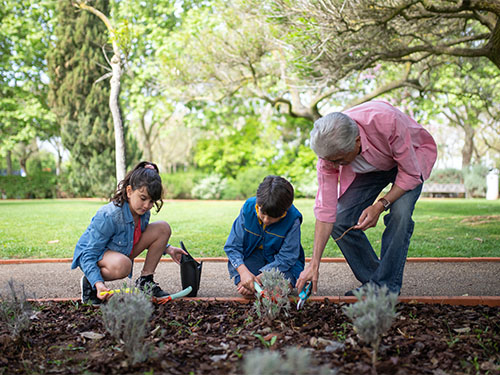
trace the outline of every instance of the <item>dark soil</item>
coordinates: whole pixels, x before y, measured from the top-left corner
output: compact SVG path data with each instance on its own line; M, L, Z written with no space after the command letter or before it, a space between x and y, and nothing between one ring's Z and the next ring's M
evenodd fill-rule
M339 304L310 302L299 312L291 310L291 317L268 324L256 317L252 304L179 300L162 306L156 306L150 326L151 334L147 340L153 346L149 359L141 364L129 365L121 344L116 342L104 329L100 309L73 302L39 302L34 306L39 312L35 314L31 326L21 340L12 340L4 325L0 325L0 374L6 374L195 374L242 374L242 364L246 353L256 348L273 350L281 352L288 347L295 346L310 349L316 365L326 365L339 374L371 374L371 351L356 335ZM399 316L382 342L376 369L378 374L500 374L500 307L398 304ZM86 338L84 332L94 332L105 336L99 339ZM273 335L278 337L271 346Z

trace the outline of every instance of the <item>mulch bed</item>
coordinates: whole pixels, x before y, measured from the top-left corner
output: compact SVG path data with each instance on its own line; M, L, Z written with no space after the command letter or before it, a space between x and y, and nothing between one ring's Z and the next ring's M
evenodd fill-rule
M150 325L151 334L147 340L153 347L148 361L130 366L120 344L105 331L100 309L73 302L39 302L35 304L37 312L22 340L13 340L0 322L0 374L30 374L34 373L61 374L241 374L245 354L257 348L283 352L287 347L296 346L310 350L316 365L327 365L337 374L372 374L370 348L360 341L339 305L327 302L310 302L299 312L292 308L290 317L268 323L257 318L252 305L233 302L179 301L156 307ZM383 339L376 369L378 374L500 374L500 307L400 304L398 308L399 316ZM94 340L88 332L102 334L102 338Z

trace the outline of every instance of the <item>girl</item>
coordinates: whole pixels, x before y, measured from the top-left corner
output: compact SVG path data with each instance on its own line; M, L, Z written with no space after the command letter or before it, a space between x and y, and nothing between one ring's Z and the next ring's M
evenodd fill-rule
M136 287L149 293L156 299L166 298L169 294L163 291L153 279L153 275L162 255L169 254L176 263L180 265L180 258L185 251L167 244L172 232L168 223L161 221L149 223L151 209L154 205L157 213L161 209L163 188L158 168L155 164L143 161L127 174L124 180L119 183L117 190L110 203L100 208L92 219L90 224L77 243L71 268L80 267L84 274L81 281L82 302L98 305L111 296L111 294L100 295L101 292L109 291L104 282L120 279L132 274L133 260L147 248L147 253L141 275L135 282Z

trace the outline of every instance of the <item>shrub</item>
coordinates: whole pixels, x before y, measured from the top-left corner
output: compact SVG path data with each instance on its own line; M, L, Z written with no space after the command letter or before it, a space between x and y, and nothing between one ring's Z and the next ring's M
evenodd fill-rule
M225 199L246 199L256 194L257 189L259 185L262 181L267 175L271 174L266 168L260 167L256 167L250 168L241 171L237 174L235 179L228 180L228 187L224 190L222 198Z
M294 182L295 192L295 197L299 198L315 198L318 188L318 184L317 180L316 173L315 171L307 176L303 176L299 181Z
M130 360L132 365L144 361L148 358L149 346L145 341L148 331L148 323L153 311L153 307L150 301L150 297L138 289L131 288L129 293L118 293L112 296L106 305L101 306L104 323L106 329L118 342L122 342L124 346L124 352Z
M468 168L464 168L462 172L464 177L464 183L467 193L467 197L484 197L486 194L486 177L488 172L488 168L482 165L477 165L469 166Z
M227 180L218 174L213 174L206 177L199 182L193 187L192 192L192 196L199 199L221 199L223 192L227 187Z
M18 284L12 279L10 279L2 290L0 290L0 319L7 327L12 337L16 339L22 338L23 333L28 330L31 324L32 306L27 300L27 296L23 284Z
M40 172L36 174L24 177L15 175L0 176L0 197L7 199L20 199L43 198L55 198L57 190L57 176L48 172Z
M463 183L463 175L461 170L452 168L446 168L444 169L437 169L433 170L427 182L437 183L444 184L458 184Z
M247 354L244 359L243 368L245 375L272 375L276 374L285 375L324 375L333 373L327 366L317 367L313 364L309 350L292 347L285 350L285 355L281 356L278 352L265 350L255 350Z
M258 297L254 303L255 310L259 318L263 317L267 318L269 322L273 320L283 311L286 317L290 308L290 302L288 296L291 291L289 282L279 270L275 269L271 269L270 271L263 271L260 280L262 284L262 295L256 296Z
M374 369L375 367L379 345L382 335L391 327L393 320L397 315L395 308L398 296L396 293L390 293L386 286L380 287L374 284L370 283L354 292L358 300L356 303L343 307L343 312L350 318L353 323L354 329L361 340L371 345L372 349L372 363Z
M163 185L165 189L165 198L170 199L189 199L193 198L192 191L197 182L202 179L205 175L201 172L192 170L185 172L178 172L170 174L168 173L162 173L161 176Z

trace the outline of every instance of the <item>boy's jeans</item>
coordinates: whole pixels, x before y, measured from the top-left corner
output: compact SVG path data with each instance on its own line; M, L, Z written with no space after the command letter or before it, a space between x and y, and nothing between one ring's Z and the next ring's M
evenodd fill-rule
M364 232L360 230L351 230L337 243L357 279L363 284L373 282L380 286L385 285L392 292L399 293L402 285L403 273L410 241L414 227L412 216L415 204L422 190L422 183L414 189L408 191L391 205L388 213L384 218L385 229L382 236L380 258L378 258ZM358 174L353 182L339 199L337 209L337 220L332 231L332 238L339 238L345 230L356 224L363 210L372 204L384 188L390 183L394 183L397 172L397 167L389 171L381 171L362 174Z

